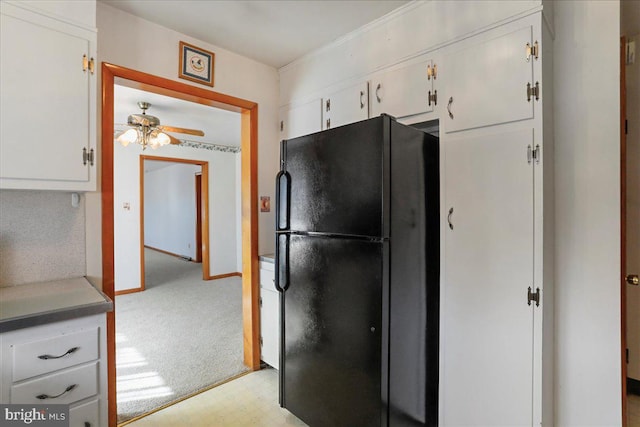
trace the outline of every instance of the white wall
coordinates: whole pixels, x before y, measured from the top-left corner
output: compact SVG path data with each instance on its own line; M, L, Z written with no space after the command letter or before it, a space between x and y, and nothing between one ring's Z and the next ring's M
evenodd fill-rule
M619 87L619 1L564 1L555 3L556 37L554 47L554 75L556 219L556 311L555 315L556 335L555 357L556 367L556 426L621 426L620 282Z
M144 245L193 259L196 255L196 233L198 233L196 221L196 199L195 176L202 168L198 165L164 162L162 167L148 171L145 166L144 181ZM236 242L226 243L230 248L236 246Z
M238 154L176 146L166 146L156 150L145 150L143 154L141 147L133 144L123 148L120 144L114 144L114 226L115 272L115 287L117 291L140 287L140 225L139 158L141 154L152 156L206 161L209 165L209 236L210 275L216 275L237 272L237 237L236 228L238 215L237 211L236 158ZM129 210L123 208L124 202L129 204ZM145 222L149 212L145 209Z
M278 75L276 69L139 18L98 2L97 9L98 43L98 60L126 67L188 84L192 83L178 78L178 43L182 40L215 52L215 91L253 101L258 103L258 194L274 197L274 178L278 168ZM99 280L102 275L100 192L87 194L87 275ZM272 252L274 245L274 217L272 212L259 214L259 253Z

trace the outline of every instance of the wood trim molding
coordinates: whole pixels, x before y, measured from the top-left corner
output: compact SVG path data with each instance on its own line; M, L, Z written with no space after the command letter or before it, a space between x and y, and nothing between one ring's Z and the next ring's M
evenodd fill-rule
M123 295L127 294L136 293L144 291L144 288L140 287L138 288L133 288L117 291L115 291L115 296Z
M243 276L242 273L238 272L231 272L233 273L229 273L223 274L210 276L209 279L210 280L214 280L231 277L241 277Z
M114 281L114 210L113 187L113 160L114 88L115 78L119 79L118 83L147 91L241 113L242 215L242 268L243 334L244 362L252 371L260 368L258 282L258 220L257 171L258 107L257 103L119 66L103 62L101 66L102 91L101 144L102 254L103 293L115 300ZM115 345L115 310L107 314L108 399L109 427L117 427ZM209 249L207 244L203 249L202 258L208 258ZM207 179L203 179L203 191L209 192ZM206 222L203 226L203 235L209 235L208 225ZM203 268L203 277L210 277L208 269ZM204 165L203 172L208 174L208 165Z
M140 268L141 272L141 281L143 289L145 288L144 237L144 160L164 161L173 163L177 163L197 165L201 167L201 181L200 192L202 204L202 220L200 238L201 242L202 262L202 280L210 280L210 269L209 246L210 241L209 234L209 188L208 184L209 178L209 174L208 161L158 156L140 155L140 210L141 214L140 221L141 264ZM154 248L156 250L175 256L177 255Z
M188 261L193 261L193 258L188 257L158 248L143 244L143 248L148 249L171 256L177 258Z

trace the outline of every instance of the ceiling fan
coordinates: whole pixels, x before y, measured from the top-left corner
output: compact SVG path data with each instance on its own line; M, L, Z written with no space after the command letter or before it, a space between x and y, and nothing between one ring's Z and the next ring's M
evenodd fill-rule
M142 145L143 151L148 146L154 149L167 144L181 144L181 141L168 133L167 132L179 133L198 136L204 136L204 132L200 130L161 125L160 121L157 117L146 114L146 110L152 105L148 102L141 101L136 104L142 110L142 114L132 114L128 116L127 125L132 128L120 133L115 139L125 147L130 143L137 143Z

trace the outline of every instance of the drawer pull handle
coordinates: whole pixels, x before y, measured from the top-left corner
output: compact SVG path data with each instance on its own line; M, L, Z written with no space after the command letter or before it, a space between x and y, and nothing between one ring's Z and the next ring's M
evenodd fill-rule
M54 359L58 359L64 357L73 353L80 349L78 348L80 347L75 347L71 348L65 353L61 355L57 356L48 355L48 354L38 356L38 358L43 360Z
M42 394L35 397L41 400L58 398L66 393L70 392L78 386L77 384L73 384L69 386L64 390L64 391L59 394L54 396L50 396L46 394Z

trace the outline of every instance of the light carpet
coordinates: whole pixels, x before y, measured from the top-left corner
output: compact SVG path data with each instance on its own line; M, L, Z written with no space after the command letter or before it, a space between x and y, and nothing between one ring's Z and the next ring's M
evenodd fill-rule
M148 412L248 370L243 363L242 313L242 298L241 279L237 277L208 281L201 280L201 265L151 250L145 249L145 267L146 291L117 296L115 301L116 315L116 352L118 423Z

